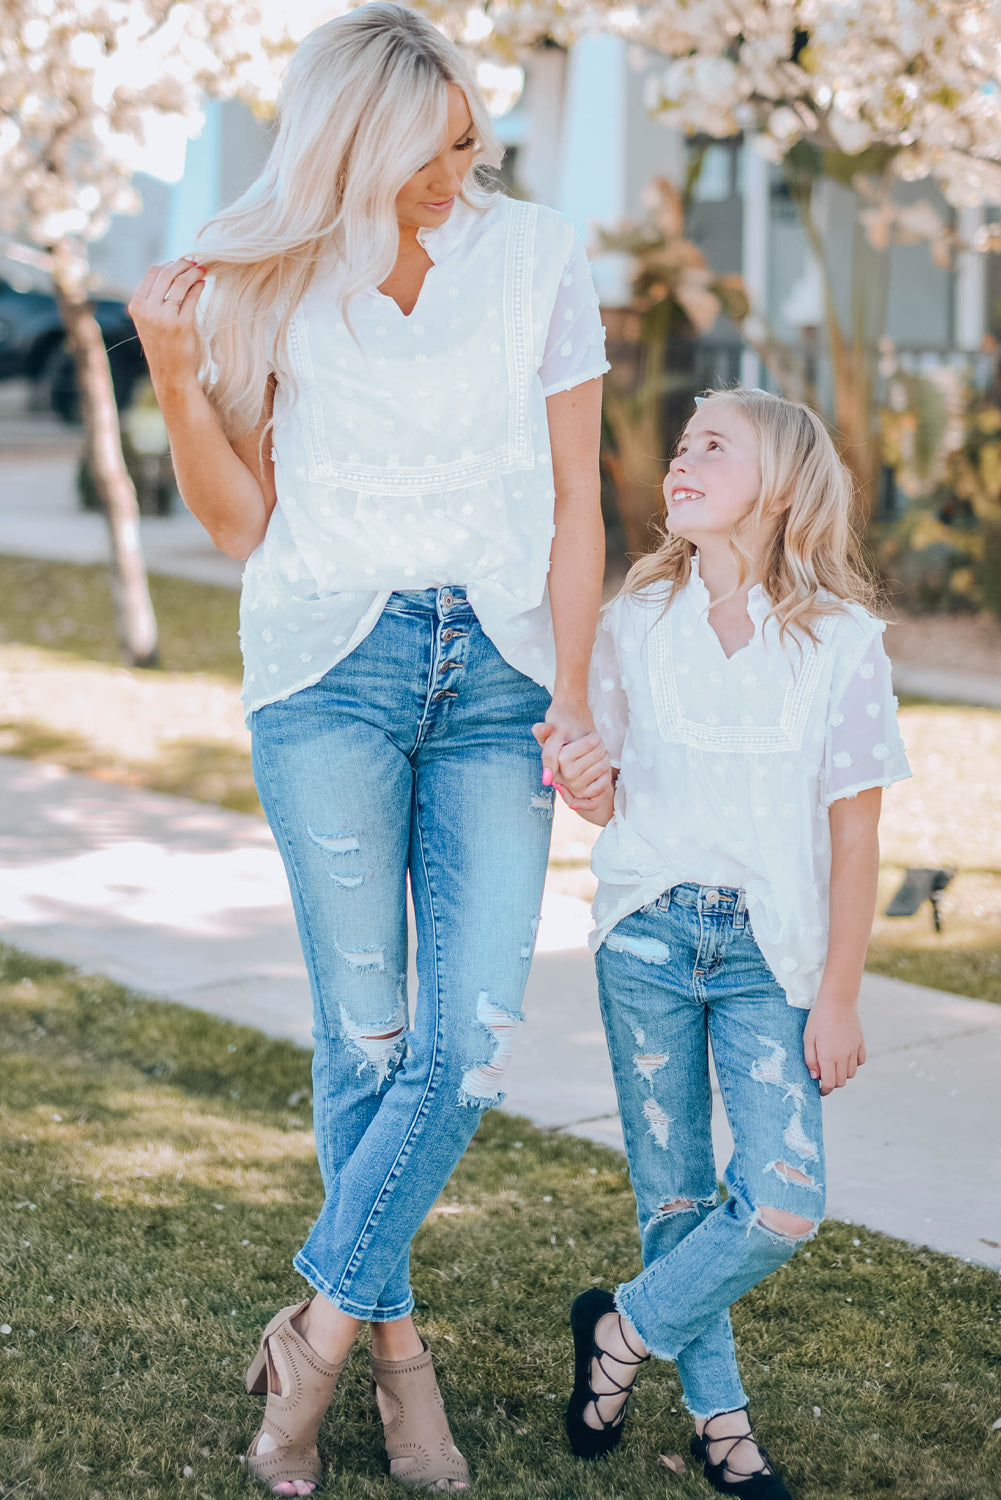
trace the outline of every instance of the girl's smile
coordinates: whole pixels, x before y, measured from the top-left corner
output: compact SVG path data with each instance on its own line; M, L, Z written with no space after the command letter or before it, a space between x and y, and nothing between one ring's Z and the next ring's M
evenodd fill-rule
M760 489L759 455L754 433L738 407L716 399L706 411L697 410L685 428L664 484L669 530L697 543L711 536L728 537L753 506Z

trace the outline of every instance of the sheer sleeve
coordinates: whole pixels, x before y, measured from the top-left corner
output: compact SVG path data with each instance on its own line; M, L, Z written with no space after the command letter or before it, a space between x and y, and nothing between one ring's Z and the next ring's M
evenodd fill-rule
M605 356L604 334L597 297L583 244L575 232L569 256L561 276L549 325L544 355L538 370L545 396L566 390L601 375L610 368Z
M824 801L827 806L839 798L852 797L869 788L888 786L911 775L897 723L897 703L892 690L890 664L883 648L880 633L872 637L855 663L833 706L828 720L824 782Z
M614 766L619 767L628 723L628 703L622 679L612 626L611 612L607 610L599 623L591 664L589 688L589 701L596 728L604 743Z

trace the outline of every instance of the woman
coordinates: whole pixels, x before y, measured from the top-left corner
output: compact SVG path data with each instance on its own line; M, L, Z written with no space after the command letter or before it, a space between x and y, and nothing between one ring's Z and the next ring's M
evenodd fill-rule
M603 342L596 300L579 238L557 213L489 191L475 173L502 155L472 74L456 48L417 14L376 0L312 32L291 61L279 103L276 141L261 178L202 234L199 257L151 269L131 304L169 431L181 494L219 547L247 561L241 606L246 698L258 791L286 865L314 1000L314 1117L325 1204L295 1263L316 1296L280 1312L266 1328L247 1386L268 1395L264 1422L247 1455L252 1473L279 1494L309 1494L321 1476L315 1434L360 1325L371 1323L373 1372L394 1477L425 1488L464 1489L469 1475L443 1415L428 1351L410 1319L409 1244L470 1140L482 1112L499 1101L538 924L552 816L551 778L562 745L593 730L585 689L604 564L597 461ZM419 989L411 1021L406 994L408 875L416 916ZM551 726L541 766L531 724Z

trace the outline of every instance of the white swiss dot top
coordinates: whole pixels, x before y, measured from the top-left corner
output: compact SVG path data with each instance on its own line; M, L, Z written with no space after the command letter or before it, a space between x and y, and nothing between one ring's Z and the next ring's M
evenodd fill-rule
M484 630L510 665L552 689L556 662L546 580L554 526L554 488L545 399L607 371L599 309L584 249L573 227L552 209L499 197L479 211L458 200L446 224L418 235L432 263L411 315L373 287L351 300L347 327L338 305L337 272L316 281L292 317L288 352L298 394L277 389L274 428L277 500L266 534L245 568L241 609L246 713L318 681L372 630L392 592L463 584Z
M816 623L817 642L782 643L763 588L752 588L747 607L755 630L751 642L728 658L708 620L709 596L694 559L691 579L664 610L668 592L662 584L616 598L602 617L592 663L591 701L596 726L619 770L613 818L594 845L592 867L598 879L591 944L596 950L617 922L677 884L744 887L754 939L791 1005L807 1008L816 997L826 958L831 850L828 808L834 801L911 775L898 730L888 661L882 646L883 623L852 603Z

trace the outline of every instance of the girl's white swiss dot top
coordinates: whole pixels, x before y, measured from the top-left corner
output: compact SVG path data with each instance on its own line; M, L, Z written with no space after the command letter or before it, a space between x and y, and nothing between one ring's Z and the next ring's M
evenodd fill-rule
M499 197L481 211L458 201L445 225L418 235L432 263L411 315L373 287L350 301L347 325L339 310L336 272L317 280L292 316L288 347L297 394L278 387L273 431L278 499L264 539L246 564L241 605L245 708L251 712L319 680L372 630L392 592L462 584L487 635L512 666L552 689L555 655L546 579L554 527L554 488L545 399L608 370L598 304L583 246L572 226L552 209Z
M881 641L884 625L855 604L846 604L814 626L819 639L782 643L763 588L752 588L747 605L755 634L728 660L708 619L709 596L694 559L691 578L665 610L668 591L661 584L615 599L603 615L593 656L591 698L597 728L619 770L613 818L595 843L592 866L598 878L591 943L596 950L617 922L678 883L745 888L753 937L791 1005L807 1008L815 1001L826 958L831 851L828 807L834 801L911 775L899 733L888 662Z

